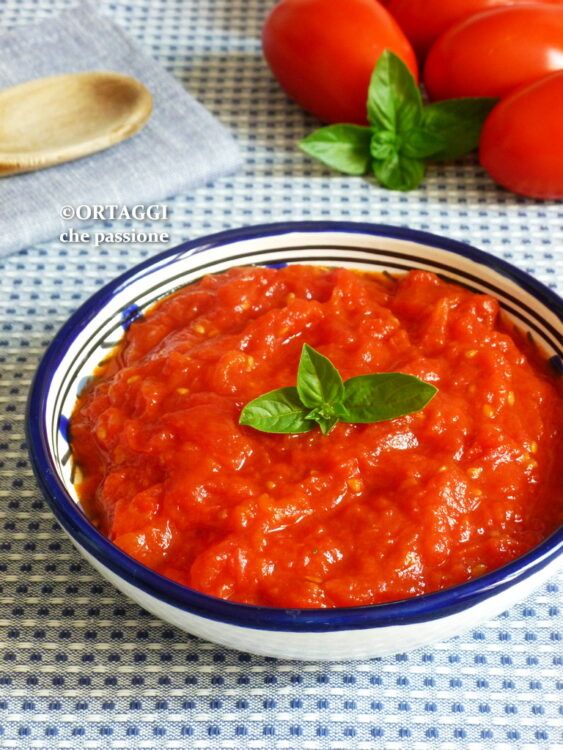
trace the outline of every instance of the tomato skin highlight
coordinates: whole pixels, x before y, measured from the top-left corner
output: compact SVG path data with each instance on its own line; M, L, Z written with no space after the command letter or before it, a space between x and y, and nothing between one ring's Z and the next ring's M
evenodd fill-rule
M497 105L486 120L481 137L479 156L481 164L495 181L512 192L539 199L563 199L563 70L541 79L532 85L521 88Z
M397 21L421 59L424 58L437 38L451 27L477 13L496 7L529 4L531 0L390 0L387 7L389 11ZM542 4L552 4L561 5L563 0L540 0Z
M476 96L505 97L521 86L532 83L545 75L563 68L563 6L530 4L519 6L495 8L475 15L454 26L440 36L431 49L426 61L424 72L424 81L431 100Z
M339 122L365 124L367 94L370 78L377 61L385 49L391 50L405 62L418 81L418 70L416 58L411 46L396 22L376 0L282 0L272 10L265 22L262 37L264 55L274 75L289 97L324 122L331 123Z

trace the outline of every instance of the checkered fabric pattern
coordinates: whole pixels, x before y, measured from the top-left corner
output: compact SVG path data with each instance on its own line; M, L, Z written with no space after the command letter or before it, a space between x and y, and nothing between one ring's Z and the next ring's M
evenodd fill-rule
M183 634L143 611L112 588L76 552L58 526L35 485L24 445L24 414L28 387L39 359L62 321L92 292L124 270L162 248L152 245L66 246L54 241L23 250L0 262L0 748L94 748L206 748L315 750L394 749L563 749L560 593L563 579L551 581L527 601L463 637L412 653L358 663L324 664L290 663L229 651ZM260 26L271 4L268 0L123 0L101 3L101 10L117 21L236 135L246 160L238 175L169 199L170 218L158 226L171 234L171 244L228 227L276 220L338 218L406 225L465 240L508 260L553 287L563 283L563 205L523 200L496 188L474 162L432 168L423 187L409 195L384 191L368 180L338 176L305 159L294 143L317 124L287 100L272 78L260 55ZM36 21L73 4L65 0L0 0L0 30ZM110 222L103 226L113 229L155 229L151 222Z

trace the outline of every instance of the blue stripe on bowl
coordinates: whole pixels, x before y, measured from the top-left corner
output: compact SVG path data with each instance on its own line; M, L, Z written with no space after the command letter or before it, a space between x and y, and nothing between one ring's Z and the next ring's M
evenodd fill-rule
M546 566L559 554L563 545L563 530L559 530L535 549L500 569L451 589L390 604L323 610L285 610L239 604L211 597L175 583L151 571L122 552L97 531L68 494L60 477L49 445L48 430L56 430L61 401L57 404L48 425L47 398L53 375L63 360L69 345L111 299L141 277L148 276L153 268L163 268L188 255L195 255L237 242L292 233L346 233L400 239L444 250L483 265L508 279L563 319L563 302L555 293L531 277L502 260L460 242L409 229L372 224L344 222L299 222L265 225L231 230L183 244L144 262L106 286L81 306L58 333L40 363L29 397L26 428L32 464L38 481L56 517L73 538L107 568L137 588L169 604L207 618L258 629L298 632L321 632L407 624L436 619L477 604L527 578ZM531 325L530 316L545 324L535 312L528 309L524 319ZM57 446L56 434L52 434L52 445ZM464 273L452 266L451 271L457 274ZM241 254L239 259L248 261L248 255ZM60 391L67 385L64 378ZM520 309L527 307L515 301ZM322 239L314 247L322 247Z
M141 318L142 318L142 312L139 308L135 303L131 303L121 311L121 320L120 324L124 331L127 331L133 322Z

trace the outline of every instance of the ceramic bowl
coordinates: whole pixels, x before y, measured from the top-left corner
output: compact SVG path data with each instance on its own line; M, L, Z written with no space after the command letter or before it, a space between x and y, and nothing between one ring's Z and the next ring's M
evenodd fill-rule
M148 260L104 287L78 309L55 337L37 371L28 403L27 432L32 461L39 485L58 520L80 553L112 584L151 613L188 632L229 647L268 656L308 660L360 659L407 651L455 635L511 607L554 574L562 559L563 533L561 529L531 551L503 567L464 584L432 594L381 605L317 610L293 610L244 605L213 598L164 578L125 554L97 531L80 508L73 485L73 462L67 426L77 396L98 364L119 341L125 329L155 301L209 273L249 264L276 266L299 263L345 266L364 270L398 272L414 268L431 270L474 291L491 293L499 299L506 314L541 346L557 371L561 371L561 324L563 305L555 293L510 264L460 242L403 228L371 224L332 222L274 224L236 229L186 243Z

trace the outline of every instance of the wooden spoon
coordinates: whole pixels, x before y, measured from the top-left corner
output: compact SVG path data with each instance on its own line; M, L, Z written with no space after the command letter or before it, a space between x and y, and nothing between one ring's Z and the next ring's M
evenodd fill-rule
M32 171L80 158L107 148L134 135L144 126L152 111L152 96L146 87L134 78L114 72L94 71L42 78L0 91L0 176Z

